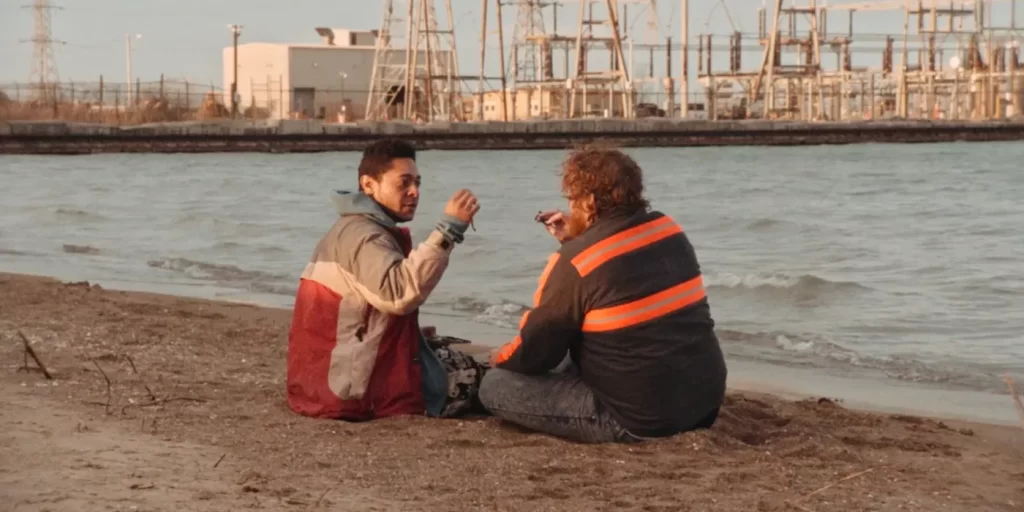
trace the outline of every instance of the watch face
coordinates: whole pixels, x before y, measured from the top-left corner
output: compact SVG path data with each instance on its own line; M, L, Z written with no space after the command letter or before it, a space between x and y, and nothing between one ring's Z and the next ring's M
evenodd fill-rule
M449 249L451 244L450 243L447 239L442 239L441 244L441 248L445 250Z

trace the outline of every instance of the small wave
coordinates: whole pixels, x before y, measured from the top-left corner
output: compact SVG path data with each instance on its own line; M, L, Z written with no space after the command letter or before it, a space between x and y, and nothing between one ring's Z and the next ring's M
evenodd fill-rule
M752 230L765 230L777 227L782 225L787 222L781 220L768 218L760 218L749 223L748 228Z
M10 249L0 248L0 255L17 256L26 256L31 254L26 252Z
M95 255L100 254L100 250L94 247L86 245L63 244L62 248L63 252L70 254Z
M185 258L170 258L147 261L149 267L180 273L192 279L217 282L224 285L256 292L286 295L293 295L297 289L291 276L287 276L260 271L242 269L233 265L218 264L192 260Z
M152 260L147 263L150 267L180 272L196 279L212 279L228 281L246 281L262 279L279 279L287 277L260 271L244 270L236 266L203 262L182 258L170 258L168 259Z
M467 297L460 297L450 305L453 310L468 314L475 321L485 324L511 328L517 327L523 313L529 309L526 305L503 301L496 303L482 301Z
M782 331L766 332L749 332L718 328L717 333L729 357L738 357L780 366L812 368L843 371L878 372L886 377L902 381L956 386L968 389L997 391L1002 383L997 378L997 372L990 369L951 362L943 365L902 357L868 355L846 347L826 336L802 334ZM516 328L527 306L509 301L487 301L461 296L447 305L455 311L466 315L473 321L506 328Z
M55 215L62 217L72 218L81 220L92 219L103 219L101 215L78 209L68 208L57 208L54 212Z
M832 281L813 275L792 276L780 273L770 274L756 274L740 275L728 273L706 273L705 284L711 294L718 292L730 294L750 294L754 297L761 296L774 299L782 297L802 303L813 303L826 295L842 295L870 290L869 287L853 282Z
M233 251L240 250L244 250L250 253L267 254L289 252L285 248L277 245L267 244L256 244L237 242L228 241L216 243L213 247L216 250Z
M727 353L732 356L783 366L838 370L865 370L878 372L888 378L901 381L954 386L968 389L990 391L1002 391L1002 385L996 371L976 365L950 362L943 364L918 360L906 357L869 355L847 348L824 336L820 336L782 332L761 332L753 333L724 329L719 329L718 335Z

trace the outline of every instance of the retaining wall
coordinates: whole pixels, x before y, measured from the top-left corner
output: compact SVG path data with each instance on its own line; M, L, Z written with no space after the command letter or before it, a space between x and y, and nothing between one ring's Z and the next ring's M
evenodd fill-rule
M788 145L878 142L942 142L951 141L1024 140L1024 120L968 122L918 120L888 120L810 123L806 122L754 120L746 121L715 121L650 118L637 120L607 119L412 124L404 122L363 122L348 124L325 124L316 120L257 122L238 120L146 124L129 126L43 121L0 122L0 153L68 154L106 152L198 152L253 151L282 152L359 150L370 140L385 136L397 136L409 139L422 149L524 149L561 148L598 139L607 139L624 146Z

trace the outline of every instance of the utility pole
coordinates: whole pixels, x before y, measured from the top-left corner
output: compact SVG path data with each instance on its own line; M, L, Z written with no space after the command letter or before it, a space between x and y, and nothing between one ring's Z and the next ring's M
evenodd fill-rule
M501 0L495 0L497 20L500 69L501 97L502 109L502 121L508 122L507 87L507 79L505 61L503 31L502 8ZM513 112L513 119L515 119L515 112ZM515 90L513 94L518 93Z
M681 69L680 92L680 117L684 119L688 117L688 83L689 79L688 64L688 18L689 0L681 0Z
M482 18L480 60L480 66L478 82L478 94L479 98L478 111L478 121L483 121L485 117L485 112L484 71L486 63L486 50L488 19L488 0L481 0Z
M238 118L238 112L237 82L238 78L238 42L242 26L237 24L233 24L228 26L232 33L233 39L233 78L231 88L231 114L232 118Z
M126 48L126 66L128 94L126 105L131 105L135 103L134 89L134 81L132 67L132 44L133 34L125 34ZM133 39L141 39L141 34L135 34Z

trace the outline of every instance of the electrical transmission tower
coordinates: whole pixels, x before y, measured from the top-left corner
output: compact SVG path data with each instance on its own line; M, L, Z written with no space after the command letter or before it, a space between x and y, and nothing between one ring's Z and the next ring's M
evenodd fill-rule
M552 75L551 44L545 36L547 32L543 16L543 8L552 4L539 0L518 0L518 13L513 38L513 61L515 66L513 76L515 82L534 82L542 80L550 80Z
M30 82L35 85L34 99L41 102L51 103L56 102L56 96L59 79L53 49L53 44L64 44L51 38L51 10L61 9L47 0L34 0L31 7L34 12L35 27L33 37L30 41L34 44L33 70Z
M443 0L447 20L446 28L440 28L436 15L435 0L385 0L381 26L377 39L370 89L366 110L366 118L373 120L402 119L431 121L436 120L463 120L463 114L452 8L450 0Z

